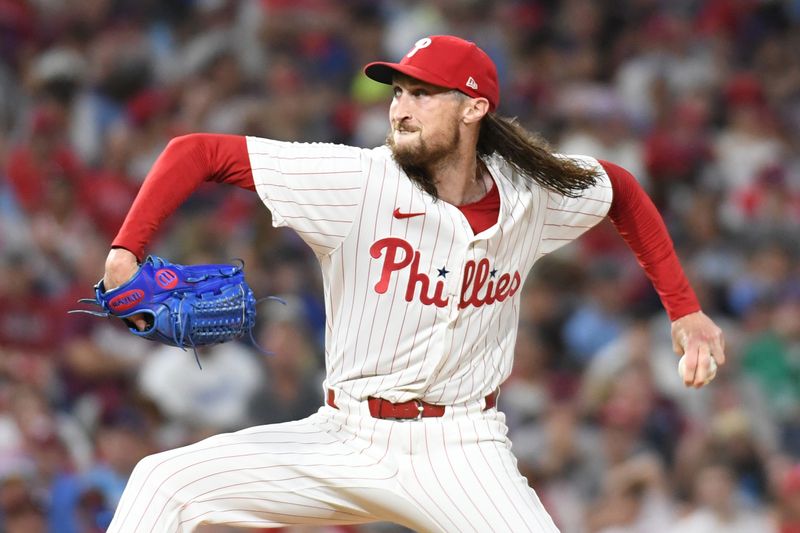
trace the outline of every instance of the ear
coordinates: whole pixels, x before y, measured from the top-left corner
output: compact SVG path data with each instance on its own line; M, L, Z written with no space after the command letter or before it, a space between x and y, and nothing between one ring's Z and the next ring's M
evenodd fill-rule
M466 124L478 123L489 111L489 103L487 99L482 97L477 98L469 98L466 103L462 111L462 121Z

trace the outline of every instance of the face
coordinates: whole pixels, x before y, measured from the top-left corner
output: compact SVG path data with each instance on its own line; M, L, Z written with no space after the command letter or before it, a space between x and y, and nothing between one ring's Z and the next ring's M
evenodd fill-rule
M723 509L730 505L735 483L732 472L726 467L716 465L704 467L699 473L695 482L696 498L700 504L716 509Z
M394 96L390 108L391 129L386 141L399 165L421 168L427 168L456 152L461 139L459 125L462 106L466 99L461 93L433 85L398 74L393 81Z

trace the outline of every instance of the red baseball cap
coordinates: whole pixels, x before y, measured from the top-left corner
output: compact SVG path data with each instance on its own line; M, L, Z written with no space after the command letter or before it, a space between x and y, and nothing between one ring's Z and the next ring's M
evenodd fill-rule
M399 63L373 62L364 66L364 73L370 78L383 84L392 84L394 72L399 72L427 83L450 89L455 89L472 97L485 97L490 105L490 110L494 111L499 103L499 89L495 65L489 56L474 43L457 37L444 35L435 35L419 39Z

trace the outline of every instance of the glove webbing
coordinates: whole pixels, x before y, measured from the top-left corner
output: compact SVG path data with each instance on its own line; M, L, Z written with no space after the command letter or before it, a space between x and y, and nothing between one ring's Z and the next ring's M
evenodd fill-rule
M243 287L239 285L239 294L213 298L205 301L198 297L191 306L191 312L184 310L184 293L178 293L174 295L180 299L177 311L173 313L173 319L176 324L173 340L177 346L182 346L186 340L192 347L198 366L202 368L196 348L197 345L213 344L241 336L245 330L249 332L252 343L258 347L251 333L255 322L255 316L247 317L245 301L246 295ZM230 319L230 311L242 310L241 320Z

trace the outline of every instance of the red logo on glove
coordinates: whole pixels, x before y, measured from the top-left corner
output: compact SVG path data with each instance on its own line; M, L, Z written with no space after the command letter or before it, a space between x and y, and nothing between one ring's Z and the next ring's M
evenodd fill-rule
M156 283L162 288L166 290L174 288L178 282L178 277L176 273L172 270L168 269L161 269L155 272L155 277Z
M122 312L136 306L144 297L144 292L140 289L131 289L116 296L109 301L109 307L116 312Z

